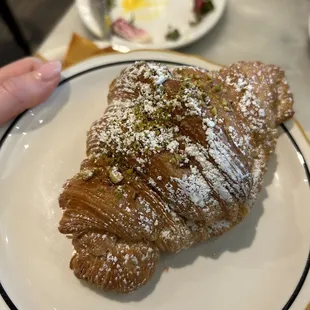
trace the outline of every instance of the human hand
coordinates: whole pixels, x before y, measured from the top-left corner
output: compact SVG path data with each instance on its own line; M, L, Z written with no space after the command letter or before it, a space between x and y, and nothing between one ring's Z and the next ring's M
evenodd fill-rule
M27 109L31 108L45 101L49 97L60 81L61 63L57 61L46 63L35 57L27 57L6 66L0 68L0 126Z

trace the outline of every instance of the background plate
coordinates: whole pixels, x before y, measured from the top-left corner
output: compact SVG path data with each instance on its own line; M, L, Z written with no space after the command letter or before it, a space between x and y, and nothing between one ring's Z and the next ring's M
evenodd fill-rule
M112 13L112 18L115 19L119 17L123 17L127 20L131 19L131 14L135 14L135 24L149 32L153 39L153 43L146 44L131 43L134 48L167 49L175 49L189 44L199 39L213 28L219 20L223 13L226 6L227 0L213 0L215 9L206 16L198 26L191 27L188 22L193 19L192 8L193 10L193 0L145 0L146 3L150 3L150 6L130 12L125 12L122 5L124 0L115 0L116 6ZM95 36L100 37L100 29L96 21L93 16L90 6L91 0L75 0L81 19L85 25ZM179 30L182 36L178 41L167 41L165 38L169 25ZM122 39L115 36L112 36L112 43L128 46L128 41ZM125 0L125 2L129 2L131 0Z

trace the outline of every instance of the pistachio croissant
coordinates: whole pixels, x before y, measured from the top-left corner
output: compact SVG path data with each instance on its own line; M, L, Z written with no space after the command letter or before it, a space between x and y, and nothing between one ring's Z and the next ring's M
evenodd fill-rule
M108 97L108 108L104 115L92 125L87 138L87 157L83 162L79 173L67 181L59 198L59 203L64 212L59 227L60 232L71 236L75 251L70 266L77 277L88 281L104 289L126 293L135 290L147 282L153 274L161 252L177 252L194 244L222 234L240 222L247 214L259 193L269 157L275 148L277 135L276 126L293 115L293 100L283 73L278 67L257 62L240 62L213 72L191 67L180 67L172 69L158 63L137 62L124 70L111 84Z

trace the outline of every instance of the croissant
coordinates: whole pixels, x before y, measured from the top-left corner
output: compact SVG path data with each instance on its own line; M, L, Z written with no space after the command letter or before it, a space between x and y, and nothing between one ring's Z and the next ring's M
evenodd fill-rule
M71 237L75 252L71 260L70 266L77 278L86 280L105 290L126 293L136 290L147 282L153 274L161 252L177 252L194 244L225 233L241 221L252 207L260 190L268 159L275 149L278 125L293 115L293 99L282 70L275 66L256 62L240 62L213 72L197 68L184 66L171 69L161 64L141 61L129 66L111 83L108 96L108 108L104 115L92 125L87 136L87 157L83 162L79 173L65 183L58 203L64 212L59 227L60 232Z

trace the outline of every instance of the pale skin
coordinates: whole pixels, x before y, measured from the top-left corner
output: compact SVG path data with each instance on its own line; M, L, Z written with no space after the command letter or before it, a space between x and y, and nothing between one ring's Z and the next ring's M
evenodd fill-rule
M46 101L58 84L60 80L61 66L61 62L57 61L54 61L46 63L39 59L34 57L28 57L0 68L0 127L24 111Z

